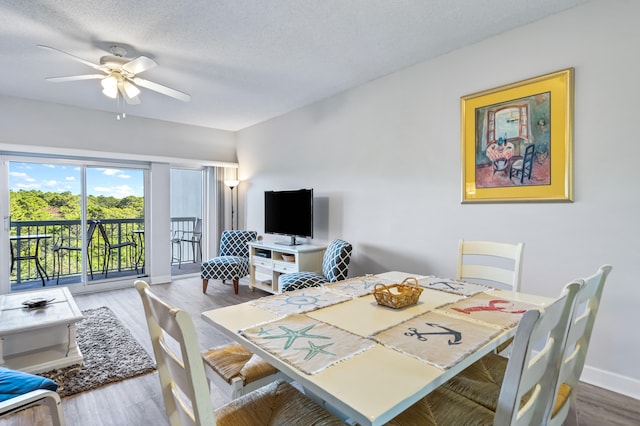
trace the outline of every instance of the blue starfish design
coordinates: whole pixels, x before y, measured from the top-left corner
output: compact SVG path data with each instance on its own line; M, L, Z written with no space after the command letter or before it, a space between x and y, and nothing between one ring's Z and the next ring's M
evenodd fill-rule
M293 348L299 350L303 350L309 351L303 360L307 361L315 357L317 354L322 353L329 355L335 356L336 354L323 350L326 348L333 345L335 343L330 343L325 345L319 346L315 344L311 341L308 341L309 347L307 348Z
M263 338L267 339L271 339L286 338L287 341L283 347L283 349L289 349L296 339L302 337L311 339L315 338L322 339L329 339L329 336L312 335L306 333L313 328L317 324L313 324L298 330L294 330L284 326L279 326L280 329L284 331L284 334L279 335L267 336Z
M265 329L263 328L265 327L261 327L257 334L259 336L266 334L270 334L270 331Z

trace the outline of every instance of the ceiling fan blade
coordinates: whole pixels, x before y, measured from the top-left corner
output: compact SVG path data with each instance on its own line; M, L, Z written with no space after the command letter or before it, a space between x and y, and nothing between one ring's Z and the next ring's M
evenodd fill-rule
M62 82L75 81L93 79L101 79L106 76L103 74L88 74L86 75L65 76L57 77L49 77L44 79L51 82Z
M130 61L123 65L122 64L122 69L133 75L140 73L157 66L157 63L153 60L149 58L144 56L139 57Z
M191 100L191 96L187 94L171 88L140 78L136 77L129 80L133 81L133 82L138 85L165 95L175 98L184 102L188 102Z
M119 81L118 84L118 88L120 93L124 99L127 104L132 105L136 105L140 104L140 100L138 96L140 92L139 89L132 84L127 81Z
M88 61L74 55L55 48L49 46L41 45L36 45L39 47L48 50L61 53L70 57L77 61L95 69L98 70L106 72L108 69L102 66Z

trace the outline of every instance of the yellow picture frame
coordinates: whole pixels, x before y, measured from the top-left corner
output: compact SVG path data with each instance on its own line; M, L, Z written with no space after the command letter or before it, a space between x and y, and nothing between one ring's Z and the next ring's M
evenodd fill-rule
M573 201L573 128L574 106L574 68L570 68L461 97L462 203L486 202Z

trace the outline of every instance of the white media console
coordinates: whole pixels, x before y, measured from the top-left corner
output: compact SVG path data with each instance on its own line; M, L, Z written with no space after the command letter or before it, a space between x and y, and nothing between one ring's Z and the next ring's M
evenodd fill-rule
M273 243L259 242L249 242L250 260L250 289L258 288L274 294L279 293L278 282L280 275L293 272L307 271L312 272L321 272L323 256L326 246L314 245L302 245L290 246Z

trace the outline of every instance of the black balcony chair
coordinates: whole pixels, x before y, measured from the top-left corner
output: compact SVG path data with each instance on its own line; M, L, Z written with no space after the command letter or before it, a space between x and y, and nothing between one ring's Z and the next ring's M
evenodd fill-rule
M202 219L199 218L195 220L193 231L183 230L175 231L171 239L172 245L172 260L178 260L178 268L180 269L183 258L182 243L190 243L192 248L193 258L193 263L196 263L197 261L202 259L202 249L201 245L202 235ZM174 253L174 248L177 248L177 257ZM199 257L195 256L198 252ZM198 250L196 253L196 247L197 246Z
M56 285L58 285L62 266L62 259L64 251L71 252L82 252L82 245L78 246L72 246L70 241L62 238L53 245L52 249L54 256L54 274L56 277ZM88 222L87 237L87 249L91 243L95 230L98 224L98 221L93 220ZM93 279L92 263L90 254L87 250L87 263L91 279Z
M15 255L13 243L12 245L10 241L9 245L10 245L11 263L11 267L10 272L13 272L15 265L15 259L16 255Z
M103 266L102 272L103 272L105 278L107 278L108 270L110 262L112 250L116 250L120 251L122 248L129 247L133 249L137 247L137 244L133 241L122 241L118 243L111 243L103 223L99 221L98 222L97 226L104 243L105 250ZM136 263L133 257L133 251L130 251L132 264Z

